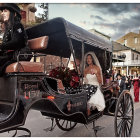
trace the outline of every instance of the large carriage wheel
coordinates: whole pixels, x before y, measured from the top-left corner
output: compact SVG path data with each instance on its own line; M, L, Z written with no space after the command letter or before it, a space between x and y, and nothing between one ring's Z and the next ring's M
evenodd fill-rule
M131 136L132 128L133 128L134 114L134 108L133 101L132 97L128 91L123 91L120 95L117 102L115 113L115 119L114 124L115 132L115 136L120 137L127 137Z
M65 131L69 131L73 129L77 124L76 122L72 122L67 120L59 119L56 118L55 120L57 125L61 130Z

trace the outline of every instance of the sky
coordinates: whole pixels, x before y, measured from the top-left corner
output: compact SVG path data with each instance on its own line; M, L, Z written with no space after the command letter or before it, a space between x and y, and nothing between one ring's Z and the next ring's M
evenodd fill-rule
M87 30L93 29L93 28L100 32L104 33L106 35L110 36L112 40L116 40L120 38L124 35L130 32L132 32L139 33L140 27L140 3L93 3L89 4L81 3L83 4L73 3L68 3L64 4L60 3L49 3L49 19L51 19L57 17L62 17L74 24L75 24Z

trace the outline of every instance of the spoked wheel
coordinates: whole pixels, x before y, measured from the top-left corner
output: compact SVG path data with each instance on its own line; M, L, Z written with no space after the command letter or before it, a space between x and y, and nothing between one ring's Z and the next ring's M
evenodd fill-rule
M72 122L67 120L59 119L56 118L55 120L57 125L61 130L65 131L69 131L73 129L77 124L76 122Z
M118 99L117 106L116 104L115 117L114 125L115 131L115 136L120 137L127 137L131 136L133 126L134 116L134 108L133 101L132 97L128 91L123 91L125 92L122 92Z

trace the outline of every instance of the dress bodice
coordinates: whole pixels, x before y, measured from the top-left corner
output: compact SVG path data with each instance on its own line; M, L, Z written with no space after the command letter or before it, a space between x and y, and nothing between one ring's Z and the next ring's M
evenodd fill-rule
M139 79L137 78L135 79L133 79L133 85L139 87Z
M87 74L86 77L87 81L88 79L87 83L92 85L96 85L99 86L99 83L95 74Z

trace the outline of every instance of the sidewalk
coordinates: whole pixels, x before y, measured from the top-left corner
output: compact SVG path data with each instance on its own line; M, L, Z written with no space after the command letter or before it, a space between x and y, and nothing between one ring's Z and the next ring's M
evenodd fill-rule
M139 102L134 102L134 108L135 110L139 108L140 108L140 95L139 97ZM133 102L134 100L134 95L133 86L130 90L131 96L132 94ZM139 89L139 91L140 91L140 90Z

